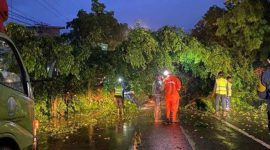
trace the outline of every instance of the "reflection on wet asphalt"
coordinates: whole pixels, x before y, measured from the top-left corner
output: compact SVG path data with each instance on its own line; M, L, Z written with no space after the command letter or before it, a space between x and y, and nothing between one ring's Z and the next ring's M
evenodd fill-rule
M199 150L206 150L204 149L211 150L246 150L264 150L268 148L266 148L260 144L253 140L230 128L220 121L206 114L201 113L197 113L190 111L183 111L180 116L182 123L182 125L187 133L192 139L195 143L195 148Z
M170 150L178 149L187 150L192 150L188 143L181 129L179 124L166 125L162 123L154 123L153 114L153 109L146 109L142 108L144 109L140 116L136 119L130 122L126 122L120 118L116 119L115 125L105 125L101 123L94 125L89 125L81 129L77 132L71 135L67 138L59 139L55 139L52 137L48 138L47 144L40 146L40 149L57 150L81 150L85 149L102 150L135 150L139 149L146 150L161 150L165 149ZM148 108L152 108L152 106L145 106Z
M138 149L157 150L166 150L164 149L171 150L179 149L184 150L190 150L192 149L189 144L185 136L181 130L180 125L178 124L164 125L166 124L154 124L156 125L145 127L144 126L144 131L142 135L142 145L138 147L140 148Z
M251 150L262 150L266 148L254 141L230 128L221 122L206 114L193 111L184 111L180 112L180 122L182 123L168 125L161 123L154 123L152 105L146 105L142 109L142 113L135 119L128 122L120 118L116 119L114 124L107 125L101 122L94 125L89 125L81 129L69 136L59 139L52 137L47 137L47 143L40 145L39 149L58 150L82 150L86 149L99 150L161 150L173 150L177 149L188 150L192 149L183 133L181 130L180 125L182 126L194 143L195 149L202 150L226 150L230 149Z

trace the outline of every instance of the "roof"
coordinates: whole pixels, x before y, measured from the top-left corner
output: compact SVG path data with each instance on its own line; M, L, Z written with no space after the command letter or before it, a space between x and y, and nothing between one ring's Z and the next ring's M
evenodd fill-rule
M65 27L61 26L55 26L41 25L36 25L32 26L27 26L27 28L50 28L61 29L65 29Z

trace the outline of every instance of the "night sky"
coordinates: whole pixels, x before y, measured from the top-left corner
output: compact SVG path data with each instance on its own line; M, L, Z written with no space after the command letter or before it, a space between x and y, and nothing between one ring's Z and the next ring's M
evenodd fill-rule
M190 31L194 26L200 19L208 9L211 5L217 5L223 7L224 0L100 0L107 6L106 10L113 11L115 12L115 15L118 20L123 23L128 23L131 28L136 22L140 22L144 26L149 28L153 30L157 29L165 25L169 25L181 27L186 31ZM65 26L66 22L72 20L77 14L78 10L83 9L90 12L90 0L8 0L9 6L12 11L16 13L13 17L25 22L32 24L36 24L32 20L39 22L44 22L50 25L57 26ZM18 13L19 14L31 19L31 21L21 17L18 17ZM11 17L9 21L14 21Z

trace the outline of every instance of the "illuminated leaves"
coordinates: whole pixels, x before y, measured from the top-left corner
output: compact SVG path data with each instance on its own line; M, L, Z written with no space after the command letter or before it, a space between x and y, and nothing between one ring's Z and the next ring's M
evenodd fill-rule
M242 52L248 51L252 51L259 48L263 41L264 35L268 29L269 32L269 24L268 26L265 19L264 21L264 8L261 2L257 1L248 0L244 0L244 1L239 2L233 7L222 17L217 21L218 25L218 29L216 33L219 36L224 36L232 43L234 48L238 48L239 49L244 51Z

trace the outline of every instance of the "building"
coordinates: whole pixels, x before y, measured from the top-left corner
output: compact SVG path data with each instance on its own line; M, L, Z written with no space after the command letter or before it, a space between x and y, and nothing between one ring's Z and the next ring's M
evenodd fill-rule
M36 25L32 26L27 26L27 28L34 31L37 36L60 36L61 34L61 29L65 29L65 27L56 26L42 25Z

